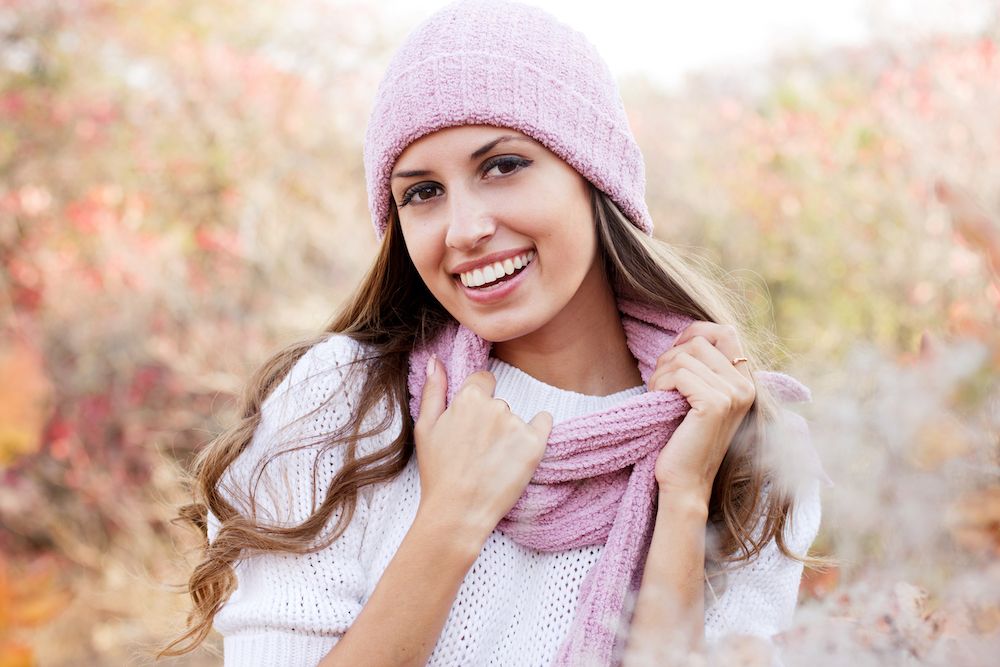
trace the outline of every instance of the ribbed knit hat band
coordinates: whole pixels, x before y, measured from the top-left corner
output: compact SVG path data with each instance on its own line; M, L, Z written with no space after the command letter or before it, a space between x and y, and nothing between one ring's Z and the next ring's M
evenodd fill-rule
M585 37L538 8L501 0L464 0L448 6L417 27L393 57L379 88L366 133L364 154L369 206L379 239L385 234L390 197L389 179L397 158L410 143L439 129L461 125L488 125L515 129L540 142L608 195L635 225L650 235L653 225L644 199L645 175L642 156L629 127L618 88L606 64Z

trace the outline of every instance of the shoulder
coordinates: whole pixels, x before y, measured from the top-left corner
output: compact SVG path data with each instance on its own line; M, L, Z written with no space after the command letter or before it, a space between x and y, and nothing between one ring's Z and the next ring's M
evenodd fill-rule
M771 454L773 471L783 488L787 489L793 500L793 511L789 516L786 525L786 541L793 552L802 553L809 547L818 530L821 517L821 491L823 487L829 487L834 484L827 474L812 438L809 423L803 416L787 407L780 409L778 437L768 444Z
M351 409L360 393L369 361L370 351L365 345L344 334L335 333L328 336L305 351L264 401L261 408L262 425L290 427L298 421L308 417L323 406L332 407L331 401L340 402L344 408Z
M364 363L373 352L371 347L343 333L330 333L324 339L312 346L307 353L315 363L322 365L341 365L350 364L355 362Z
M783 490L790 496L791 506L783 524L782 535L785 546L791 553L804 558L818 535L822 517L821 481L811 474L786 487ZM757 560L777 557L780 553L775 537L771 537L756 556L748 561L741 561L738 566L751 565ZM775 480L767 479L760 489L759 504L766 509L771 500L771 495L774 491ZM765 516L761 515L753 526L752 535L755 540L762 540L765 524Z
M822 519L821 480L815 477L810 477L795 487L793 506L785 526L784 535L786 546L791 552L804 557L818 535Z
M261 405L259 422L246 446L227 471L223 481L225 490L231 499L246 504L246 499L255 496L257 489L267 486L290 492L294 496L311 495L314 483L326 484L345 462L345 449L338 440L334 445L332 438L343 436L355 417L371 350L344 334L331 334L305 351ZM357 439L356 457L365 456L387 445L399 432L400 425L397 417L388 429ZM381 400L363 417L366 425L382 423L390 406L388 400ZM303 511L296 514L299 521L309 514ZM271 506L287 505L275 499Z
M272 395L279 395L305 387L328 384L324 377L332 375L341 381L352 375L361 375L355 371L364 371L370 350L365 345L343 333L334 333L308 348L292 367Z
M767 638L791 626L796 605L803 568L803 563L788 556L780 550L775 539L771 538L753 558L728 566L706 579L706 641L713 645L726 635L753 635ZM794 492L793 510L784 526L783 536L786 548L798 557L805 557L818 533L821 517L819 480L812 478Z

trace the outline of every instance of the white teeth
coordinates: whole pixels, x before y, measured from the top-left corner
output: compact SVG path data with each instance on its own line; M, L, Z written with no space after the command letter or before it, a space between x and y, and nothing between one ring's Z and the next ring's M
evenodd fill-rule
M478 287L493 282L522 268L532 261L536 252L532 250L520 255L483 267L478 268L470 272L465 272L460 275L463 285L472 288Z

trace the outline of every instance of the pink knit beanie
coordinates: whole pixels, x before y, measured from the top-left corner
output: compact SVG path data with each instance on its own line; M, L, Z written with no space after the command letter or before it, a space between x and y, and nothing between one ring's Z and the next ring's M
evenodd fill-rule
M617 86L606 64L586 38L540 9L504 0L462 0L446 7L417 27L395 54L380 85L367 129L364 151L369 206L379 239L385 234L390 195L389 180L396 159L411 142L437 130L458 125L477 124L513 128L537 140L610 197L635 225L650 235L653 225L644 199L645 177L643 158L631 132Z

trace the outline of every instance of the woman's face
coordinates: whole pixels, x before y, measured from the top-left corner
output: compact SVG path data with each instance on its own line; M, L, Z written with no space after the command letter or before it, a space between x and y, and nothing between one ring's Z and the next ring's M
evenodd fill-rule
M409 255L429 290L454 318L484 339L493 342L509 341L539 330L560 318L567 327L584 323L588 304L603 301L591 298L597 289L607 289L600 266L587 180L541 144L518 131L487 126L461 126L437 131L410 144L397 160L390 185Z

